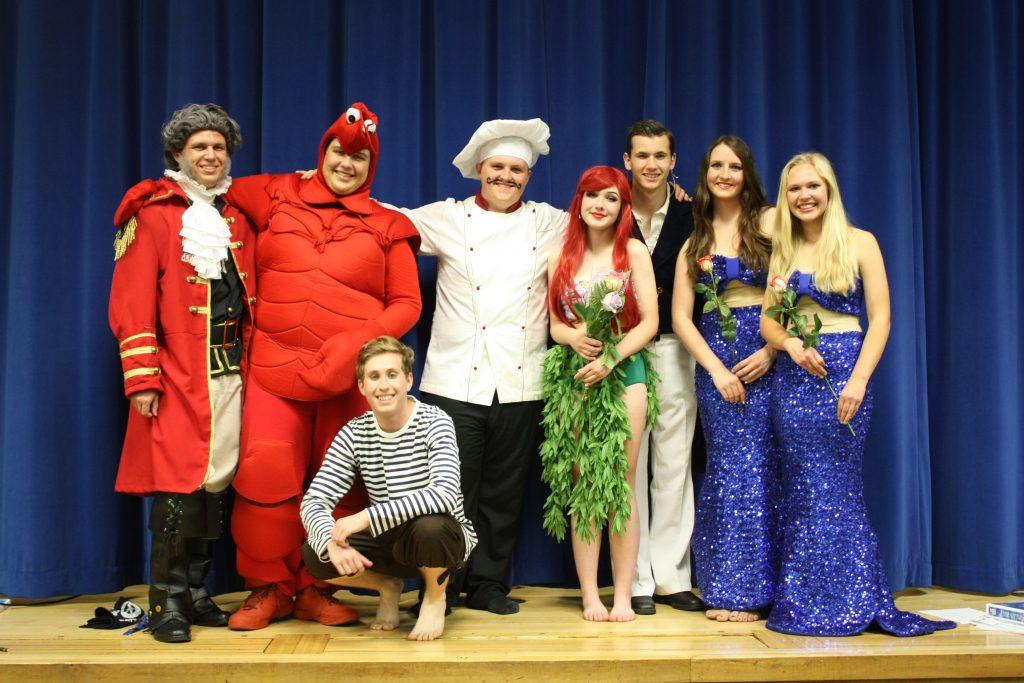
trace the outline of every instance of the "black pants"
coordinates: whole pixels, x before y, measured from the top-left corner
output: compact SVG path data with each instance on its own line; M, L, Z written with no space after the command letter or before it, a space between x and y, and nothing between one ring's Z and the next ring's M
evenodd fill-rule
M468 603L485 602L494 592L509 593L506 577L515 546L523 495L531 461L538 456L537 440L543 402L539 400L500 404L496 396L490 406L482 406L422 392L421 399L442 409L452 417L455 426L460 458L461 480L465 511L478 536L478 543L470 557L465 571L457 572L452 583L454 591L466 591Z
M462 566L465 554L465 537L461 524L449 514L433 514L417 517L374 537L365 531L349 536L349 544L373 563L371 571L398 578L420 578L419 567L455 569ZM304 543L301 550L304 562L313 577L320 580L329 580L339 577L339 572L331 562L322 560L308 544Z

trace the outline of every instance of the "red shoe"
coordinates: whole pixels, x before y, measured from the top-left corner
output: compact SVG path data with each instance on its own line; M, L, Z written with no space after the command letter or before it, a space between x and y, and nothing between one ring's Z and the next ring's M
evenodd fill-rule
M228 623L229 629L246 631L264 629L273 621L277 621L291 616L295 609L293 599L281 592L274 583L255 587L237 611L230 616Z
M332 586L321 588L314 584L298 592L296 597L294 615L296 619L315 621L327 626L338 626L358 622L359 616L355 610L334 598L333 593L338 589Z

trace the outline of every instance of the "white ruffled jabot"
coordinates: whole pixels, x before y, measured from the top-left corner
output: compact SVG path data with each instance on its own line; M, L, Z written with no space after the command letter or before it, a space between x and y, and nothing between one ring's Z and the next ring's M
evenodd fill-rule
M230 229L224 219L213 205L214 199L228 190L231 184L231 178L227 176L213 188L207 188L180 171L166 169L165 175L178 183L192 202L182 216L182 228L179 234L182 238L182 261L192 264L199 276L208 279L219 279L223 271L224 262L228 257L228 249L231 239Z

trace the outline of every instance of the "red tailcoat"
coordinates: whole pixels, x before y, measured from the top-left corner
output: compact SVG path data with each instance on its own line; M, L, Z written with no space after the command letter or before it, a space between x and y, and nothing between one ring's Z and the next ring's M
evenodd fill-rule
M114 223L135 236L115 264L109 306L109 323L120 345L126 396L151 388L161 392L157 418L148 418L131 409L115 488L119 492L144 495L156 492L191 493L203 486L211 456L213 426L209 384L209 331L210 281L198 276L193 266L182 261L181 218L190 203L181 187L170 178L143 181L128 191L115 214ZM243 322L243 345L247 340L255 287L255 234L248 219L230 206L223 213L232 234L231 254L243 285L248 313Z

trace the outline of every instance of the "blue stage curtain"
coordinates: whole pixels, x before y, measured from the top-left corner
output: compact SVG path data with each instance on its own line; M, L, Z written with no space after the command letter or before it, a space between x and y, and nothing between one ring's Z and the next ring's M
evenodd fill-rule
M241 122L246 144L234 157L234 175L310 168L321 133L352 101L362 100L380 116L381 156L374 194L407 207L476 192L449 163L482 119L542 117L552 126L551 155L538 163L526 196L564 207L583 168L600 163L621 164L626 126L641 117L659 118L676 131L679 181L692 190L702 149L719 133L738 133L751 144L772 197L780 168L792 154L813 147L832 158L852 221L876 234L885 254L892 292L893 331L876 379L876 411L865 463L866 494L893 588L931 583L1000 593L1024 584L1024 494L1021 317L1022 211L1022 10L1011 0L888 2L593 0L487 2L444 0L413 2L95 0L67 3L0 0L0 339L0 593L30 597L108 591L145 580L145 504L112 492L126 410L116 346L105 320L112 262L112 212L127 186L162 172L159 128L173 110L187 102L218 101ZM545 536L539 524L544 488L535 474L527 495L512 582L573 584L571 551ZM413 337L422 356L429 333L436 264L421 258L425 314ZM228 543L222 546L218 586L235 587Z
M1019 3L974 4L922 3L915 11L921 181L925 271L923 296L927 321L926 350L929 374L928 411L931 428L933 505L933 576L936 583L980 591L1005 592L1024 584L1024 402L1020 396L1024 374L1024 297L1024 236L1024 130L1021 120L1024 92L1024 8Z

